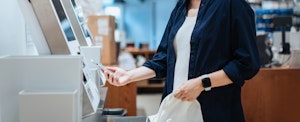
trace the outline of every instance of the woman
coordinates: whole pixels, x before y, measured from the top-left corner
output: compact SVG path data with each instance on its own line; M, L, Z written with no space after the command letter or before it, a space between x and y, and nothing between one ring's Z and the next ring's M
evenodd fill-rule
M256 34L254 16L253 11L245 0L179 0L172 13L169 20L160 44L157 51L152 60L147 61L142 67L129 71L125 71L119 68L108 68L115 73L110 75L104 71L110 83L117 86L121 86L132 82L155 77L166 77L165 86L163 90L163 99L169 94L173 92L176 98L186 101L198 100L201 105L202 112L204 121L209 122L244 122L244 117L241 102L241 88L245 81L253 77L258 71L260 66L256 42Z

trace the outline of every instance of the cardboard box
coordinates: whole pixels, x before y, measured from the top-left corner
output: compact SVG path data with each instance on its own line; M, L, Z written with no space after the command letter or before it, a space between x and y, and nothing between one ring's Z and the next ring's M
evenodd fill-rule
M114 37L114 33L116 25L115 24L115 20L113 16L107 15L90 15L92 16L88 16L88 26L94 38L94 40L93 45L100 46L102 47L101 52L101 63L104 65L113 65L117 63L117 48L116 43Z
M103 47L101 53L101 59L100 59L102 64L105 65L112 65L117 64L117 52L116 45L115 41L112 41L106 40L104 38L103 43Z

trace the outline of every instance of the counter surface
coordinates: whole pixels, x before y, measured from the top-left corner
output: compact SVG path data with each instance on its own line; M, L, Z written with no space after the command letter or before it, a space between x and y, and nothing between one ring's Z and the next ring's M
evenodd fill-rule
M285 69L262 68L255 77L245 82L245 83L242 89L242 101L246 122L300 122L300 104L299 106L300 100L300 69L293 69L283 68Z

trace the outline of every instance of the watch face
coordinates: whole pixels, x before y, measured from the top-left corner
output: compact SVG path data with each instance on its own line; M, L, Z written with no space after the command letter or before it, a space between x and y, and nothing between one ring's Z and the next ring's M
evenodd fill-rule
M202 84L204 88L211 87L211 85L210 78L203 78L202 80Z

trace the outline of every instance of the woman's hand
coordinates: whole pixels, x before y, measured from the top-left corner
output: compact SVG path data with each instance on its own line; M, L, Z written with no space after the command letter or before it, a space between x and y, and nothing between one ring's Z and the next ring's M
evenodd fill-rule
M115 86L123 86L129 83L130 83L130 77L128 73L126 73L128 72L120 68L114 67L107 67L108 70L112 71L112 73L106 72L108 71L103 71L102 69L102 71L105 75L106 78L109 83Z
M191 79L185 82L176 90L174 92L175 97L184 101L192 101L197 99L197 98L204 89L202 86L202 84L200 78L193 78L195 79Z

